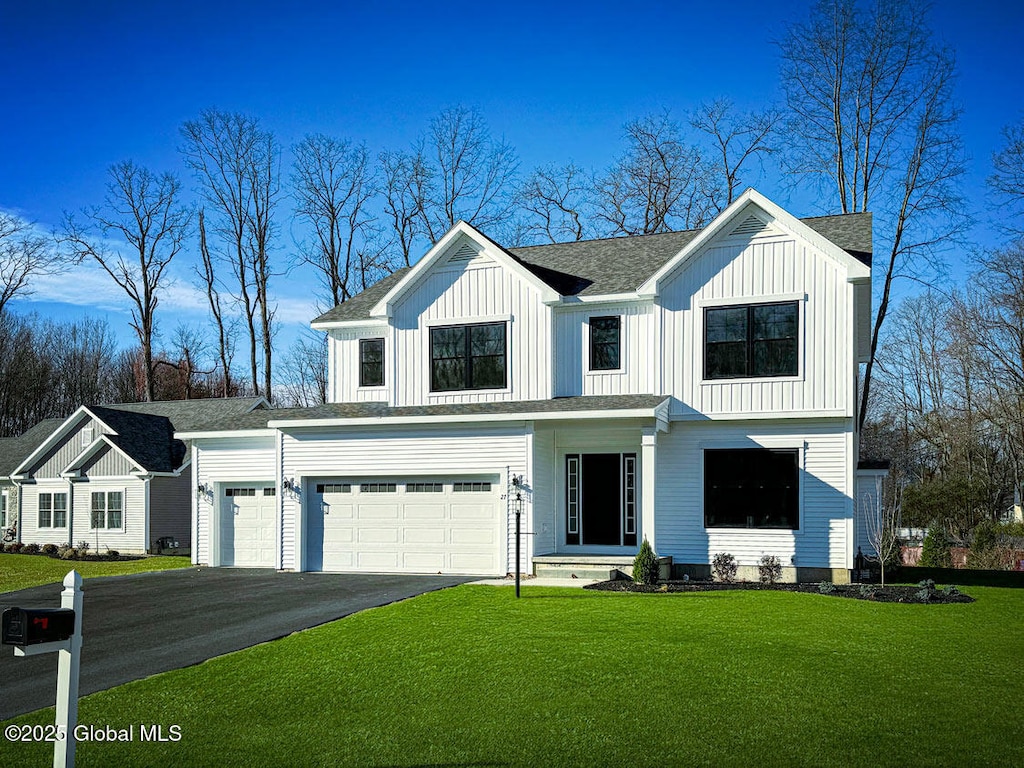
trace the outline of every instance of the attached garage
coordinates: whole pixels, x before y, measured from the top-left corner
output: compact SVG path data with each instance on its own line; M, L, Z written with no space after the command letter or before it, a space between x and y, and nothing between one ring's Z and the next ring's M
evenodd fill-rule
M497 476L450 476L429 478L387 477L324 478L307 481L305 568L311 571L344 571L505 575L504 535L506 517Z
M275 536L276 502L275 487L271 484L224 484L220 489L220 565L243 567L275 567Z

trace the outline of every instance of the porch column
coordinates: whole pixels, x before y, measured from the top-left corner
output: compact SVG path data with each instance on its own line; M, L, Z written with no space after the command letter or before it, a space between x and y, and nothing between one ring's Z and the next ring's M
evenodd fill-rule
M641 513L641 531L643 538L646 538L653 550L657 553L657 548L655 538L655 499L656 477L657 443L657 426L642 427L641 454L641 486L640 491Z

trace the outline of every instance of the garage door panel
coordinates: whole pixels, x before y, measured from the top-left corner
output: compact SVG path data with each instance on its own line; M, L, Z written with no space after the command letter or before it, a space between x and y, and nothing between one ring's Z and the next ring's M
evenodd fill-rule
M274 486L266 484L226 488L221 491L220 540L221 564L227 566L256 567L274 567L276 554L276 496L268 493Z
M358 477L326 478L310 485L317 491L306 500L311 510L323 505L328 511L308 519L307 566L310 570L350 570L380 572L496 574L504 573L502 541L506 523L499 487L494 477L468 475L448 478ZM348 517L344 520L333 512L343 507ZM320 490L347 488L341 495Z
M421 528L405 527L402 531L402 543L414 545L424 544L442 546L446 543L445 538L445 529L441 528Z
M349 503L333 503L324 501L323 506L324 508L322 513L324 517L332 519L346 520L350 521L355 518L355 508L353 504Z

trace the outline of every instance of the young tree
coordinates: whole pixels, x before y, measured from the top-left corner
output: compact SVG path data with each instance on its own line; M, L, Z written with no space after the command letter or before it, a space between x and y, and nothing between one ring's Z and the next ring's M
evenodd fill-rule
M153 373L153 343L155 331L155 313L168 266L181 249L188 230L191 214L178 202L180 183L170 172L158 176L129 160L110 167L106 203L85 213L90 225L80 225L71 214L66 215L61 239L78 259L93 259L128 296L132 303L132 326L138 336L141 349L145 400L154 400Z
M932 43L925 3L915 0L906 4L879 0L866 9L856 0L819 0L806 22L790 25L780 45L784 91L789 112L787 165L794 175L816 179L830 189L835 208L844 213L873 211L880 217L884 246L875 258L875 274L881 276L880 296L862 388L859 427L864 424L881 330L887 317L894 279L900 276L926 280L937 265L938 252L958 235L966 224L957 183L965 168L958 130L958 112L951 99L954 64L952 54Z
M59 252L54 248L51 240L37 233L30 223L14 215L0 211L0 315L2 315L9 301L14 298L30 296L33 292L31 282L34 277L59 272L65 266Z
M320 134L307 136L293 148L294 160L291 184L296 203L296 217L309 226L313 236L300 246L301 260L315 268L328 291L332 305L340 304L365 287L364 277L371 265L366 262L376 251L367 246L374 219L367 205L376 192L375 182L366 147Z
M881 587L885 586L886 565L898 561L900 552L900 542L898 536L898 530L900 523L900 489L896 488L891 499L886 501L882 478L877 478L874 494L866 494L861 500L861 514L865 524L868 539L879 560L881 571Z

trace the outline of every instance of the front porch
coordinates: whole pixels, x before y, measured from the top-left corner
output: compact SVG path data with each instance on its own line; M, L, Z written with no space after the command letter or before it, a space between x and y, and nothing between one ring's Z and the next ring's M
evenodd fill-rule
M533 557L533 575L543 578L610 580L632 576L633 556L599 554L554 553ZM671 577L672 556L658 557L659 565L659 579L666 580Z

